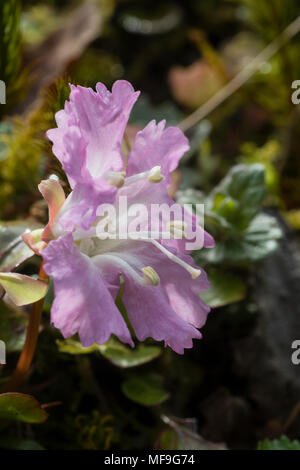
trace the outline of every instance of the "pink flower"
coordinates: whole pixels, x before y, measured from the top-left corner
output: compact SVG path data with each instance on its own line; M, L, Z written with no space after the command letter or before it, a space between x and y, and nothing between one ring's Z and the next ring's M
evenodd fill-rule
M109 184L115 173L123 169L124 163L121 151L121 145L126 125L132 108L139 95L127 81L118 81L114 84L111 94L102 83L97 83L96 92L90 88L71 85L70 101L65 102L65 108L56 113L57 128L48 131L47 136L53 143L53 152L60 161L67 176L73 190L68 199L68 207L60 222L65 229L72 229L76 224L86 230L96 218L96 211L99 204L113 201L116 193L116 187Z
M45 271L54 278L55 297L51 313L51 320L66 338L78 333L83 346L89 346L95 342L102 344L114 333L122 342L134 345L126 323L115 304L121 281L125 281L122 298L137 338L141 341L148 337L161 341L180 354L193 345L193 338L202 338L198 329L204 325L209 308L199 297L199 293L209 287L205 273L194 264L186 249L183 239L174 239L174 232L183 234L184 230L191 230L202 235L204 247L214 246L213 238L198 225L195 216L182 209L185 225L175 220L170 223L164 215L160 216L156 238L149 238L146 233L149 228L147 212L145 216L131 214L132 204L141 204L150 211L153 204L163 204L170 208L174 202L167 194L167 189L170 184L170 173L176 168L181 157L189 147L187 139L179 129L174 127L165 128L165 122L156 123L152 121L141 131L137 133L133 147L127 156L128 164L124 163L121 151L123 136L131 109L138 96L129 83L124 81L117 81L110 92L98 82L95 93L92 89L71 86L70 100L56 116L58 127L47 132L53 143L53 151L62 164L73 190L65 201L59 182L51 180L43 181L39 187L49 206L49 223L44 232L43 240L49 242L41 253L45 262ZM103 209L105 203L109 203L115 212L118 223L129 222L121 235L111 223L110 216L104 218ZM139 223L138 239L132 239L131 224L138 219ZM110 235L107 239L100 225L108 222ZM129 206L125 209L119 209L124 198ZM170 234L170 239L164 239L166 234Z

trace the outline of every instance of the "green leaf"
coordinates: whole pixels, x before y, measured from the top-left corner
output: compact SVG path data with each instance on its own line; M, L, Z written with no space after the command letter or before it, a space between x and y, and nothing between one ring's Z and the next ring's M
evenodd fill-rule
M300 444L299 440L295 440L291 441L288 437L283 435L278 439L271 440L267 439L258 443L258 450L300 450Z
M62 352L75 355L82 354L88 354L99 351L99 345L95 343L92 346L88 347L83 347L81 343L79 341L72 339L68 339L64 340L57 340L56 343L58 347L60 352Z
M115 365L122 368L128 368L138 366L149 362L156 358L160 355L162 351L160 347L156 346L150 346L139 344L135 349L131 349L120 343L116 341L111 341L100 347L100 353L107 359Z
M86 348L83 347L80 342L73 339L69 339L65 340L57 340L57 344L61 352L65 352L71 354L87 354L95 352L98 352L115 365L122 368L128 368L138 366L149 362L158 357L161 353L161 348L157 346L151 346L140 344L133 349L126 346L114 339L110 339L107 343L100 345L96 343L90 347Z
M246 292L246 287L242 280L238 277L230 272L226 272L218 270L212 270L208 272L208 278L210 283L210 287L207 291L201 292L200 296L210 307L214 308L230 304L244 299Z
M33 440L19 438L13 437L1 437L0 443L0 447L3 449L12 450L46 450L39 443Z
M278 246L278 242L282 236L282 232L277 223L275 218L266 214L258 214L251 223L241 238L240 243L238 246L240 253L238 251L235 257L238 260L248 260L257 261L264 258L276 250Z
M20 351L23 347L25 341L26 331L28 320L27 316L22 310L17 308L18 307L8 305L2 301L0 301L0 339L5 342L7 352L11 352Z
M160 436L158 444L158 448L161 450L226 450L226 446L221 443L215 443L207 441L197 433L197 423L195 419L182 419L163 415L162 419L169 427Z
M3 272L9 272L13 270L25 261L29 259L34 256L33 251L22 241L18 242L9 252L4 255L0 262L0 270Z
M46 294L48 287L48 283L38 280L36 280L28 276L16 273L0 273L0 284L5 290L7 294L14 303L18 306L30 304L35 302L43 298Z
M232 168L226 178L221 185L232 197L247 204L258 205L262 203L265 191L264 179L265 171L263 165L259 164L255 164L251 165L237 165ZM255 191L259 193L253 202L252 198Z
M264 167L260 164L252 165L238 165L232 168L227 175L207 199L206 224L208 231L214 235L217 245L211 249L203 249L195 255L198 264L207 263L219 264L226 262L233 264L248 261L257 261L264 258L277 249L278 245L278 240L282 237L282 233L275 218L261 212L261 205L265 196Z
M47 419L48 415L36 399L29 395L18 393L5 393L0 395L0 420L11 420L20 421L28 423L42 423Z
M148 375L133 376L125 380L122 385L122 390L125 396L131 400L141 405L148 406L153 406L158 405L166 401L169 397L169 393L164 390L161 385L160 377L152 374L146 374Z
M244 230L253 218L257 215L266 193L264 178L265 173L264 166L260 164L252 165L237 165L232 168L226 176L212 193L210 197L212 200L212 211L224 218L237 230Z
M26 260L34 256L33 252L23 241L21 237L27 231L38 228L38 224L25 221L17 221L13 222L0 222L0 271L5 272L10 272Z
M276 162L281 149L279 141L272 139L265 143L262 147L257 147L255 143L249 142L244 143L241 148L242 155L241 162L247 164L260 163L264 165L265 169L265 174L266 186L269 192L273 195L273 200L277 200L274 196L277 196L279 192L279 176L278 171L276 167Z
M219 264L223 262L238 263L246 261L251 261L256 262L268 256L278 248L278 243L282 236L282 232L275 218L266 214L258 214L244 231L236 233L232 232L228 234L224 228L224 238L216 242L216 246L211 249L204 249L196 255L197 264L201 264L204 261L211 263Z

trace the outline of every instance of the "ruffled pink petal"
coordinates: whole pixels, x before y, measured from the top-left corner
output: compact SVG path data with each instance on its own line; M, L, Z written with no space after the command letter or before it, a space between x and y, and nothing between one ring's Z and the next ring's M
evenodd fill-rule
M208 313L210 312L210 308L199 296L200 293L208 289L210 285L207 278L205 271L201 269L201 273L199 277L195 279L191 279L191 275L180 266L169 260L165 263L161 265L158 270L162 286L163 286L167 294L171 306L174 310L181 318L197 328L201 328L206 322ZM180 255L179 257L190 265L199 270L199 268L193 261L191 257L187 255Z
M191 325L178 316L172 308L164 291L161 286L142 286L133 281L131 278L125 278L124 290L122 299L137 337L140 341L144 341L146 338L151 337L158 341L164 341L165 346L170 346L173 350L179 354L183 354L185 348L193 348L193 338L201 338L201 333Z
M183 155L189 148L188 140L180 129L176 127L170 127L165 130L165 120L157 124L153 119L142 131L137 133L134 145L128 157L128 162L127 175L129 176L149 170L155 166L161 166L162 173L165 177L165 181L169 187L171 182L170 173L176 169L180 160Z
M124 166L121 151L121 144L126 125L132 108L139 95L128 82L120 80L114 83L111 93L101 82L96 85L96 92L90 88L71 85L70 101L65 102L65 108L56 114L58 128L49 130L46 135L53 143L53 152L61 162L72 186L76 182L82 182L90 172L92 179L98 179L110 171L120 171Z
M128 310L128 314L139 339L144 340L148 335L159 341L164 340L176 351L181 353L180 341L184 344L183 348L192 347L192 342L187 339L201 337L196 330L190 328L191 325L198 328L204 325L210 308L200 299L199 293L209 288L209 283L203 270L197 279L192 279L191 275L184 268L168 258L152 244L139 241L128 241L116 242L116 247L112 247L111 253L97 256L92 260L103 273L109 273L112 278L114 273L122 274L126 280L123 295L123 301ZM142 268L150 265L156 272L160 279L160 286L141 285L143 273ZM195 268L199 269L194 263L192 258L187 255L179 255L182 260ZM183 333L178 328L177 335L178 343L174 343L172 333L174 325L183 329Z
M68 178L70 185L73 189L76 183L82 182L86 182L92 179L86 167L86 153L87 143L82 136L80 128L74 125L70 125L65 128L58 128L49 130L47 133L48 138L53 141L53 145L52 149L54 154L58 157Z
M176 203L168 194L164 182L158 183L151 183L146 180L142 180L123 187L118 191L117 195L116 206L118 206L120 197L127 196L127 203L128 209L131 205L138 204L144 204L147 208L149 218L145 219L143 224L142 229L146 231L151 229L154 231L157 229L153 227L153 223L162 231L167 231L167 224L171 221L166 211L166 217L160 214L150 222L150 215L154 204L163 205L170 207ZM209 249L215 245L213 237L200 226L195 215L185 208L177 203L177 218L187 224L187 230L188 238L181 240L164 240L163 242L166 246L170 246L176 248L178 252L186 253L192 251L191 249L186 248L188 242L193 244L193 250L200 249L204 247Z
M201 328L205 323L210 309L199 296L200 293L208 289L210 285L204 270L200 269L201 273L198 278L192 279L190 274L184 268L168 258L154 246L148 243L146 246L143 242L133 245L131 241L131 249L127 250L126 255L133 265L140 268L150 265L156 271L160 278L160 284L166 292L169 302L174 311L184 320L197 328ZM173 252L182 260L194 268L199 269L191 256L176 252L175 250L169 249Z
M97 209L100 204L111 203L114 201L117 188L108 184L107 182L101 180L101 184L97 187L97 182L88 184L78 183L70 194L58 215L59 222L63 230L72 231L77 226L87 231L96 218Z
M98 270L87 256L79 252L73 241L72 234L68 234L56 240L51 241L42 253L45 264L44 268L47 274L53 276L54 281L55 299L52 306L51 315L51 321L62 333L66 338L78 333L84 347L88 347L95 342L101 344L108 340L111 334L115 335L123 342L133 345L131 337L125 322L117 308L109 291L108 282L103 278Z

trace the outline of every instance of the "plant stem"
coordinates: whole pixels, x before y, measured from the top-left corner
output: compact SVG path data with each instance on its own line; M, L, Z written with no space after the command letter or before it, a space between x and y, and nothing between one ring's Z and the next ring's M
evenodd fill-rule
M38 336L44 300L43 298L33 304L32 305L28 327L25 342L15 370L9 381L4 385L3 391L5 392L18 390L23 381L26 379L28 371L32 362L36 347ZM38 279L44 281L48 281L48 277L43 268L43 261L39 272Z

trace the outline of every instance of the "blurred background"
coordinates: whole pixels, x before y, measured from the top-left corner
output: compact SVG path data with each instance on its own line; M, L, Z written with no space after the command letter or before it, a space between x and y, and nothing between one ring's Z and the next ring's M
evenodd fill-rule
M53 173L59 176L68 192L66 180L45 136L46 130L55 126L54 113L62 108L69 94L68 82L93 87L99 80L110 88L115 80L126 79L143 92L132 113L126 133L131 144L137 131L153 119L167 119L167 125L179 125L190 140L191 147L173 176L171 194L179 203L205 203L205 227L216 238L216 248L195 253L195 261L207 271L212 287L201 296L212 308L201 339L181 357L149 339L132 352L112 338L106 345L83 349L76 339L63 340L59 332L48 324L53 292L47 294L38 346L30 377L21 390L49 407L47 421L41 424L0 421L0 447L15 449L254 449L300 448L300 366L292 362L292 342L300 338L300 256L299 241L300 219L300 119L297 90L300 77L300 3L296 0L212 0L156 1L152 0L36 1L0 0L0 79L6 83L6 104L0 104L0 271L38 272L39 259L31 254L19 237L25 229L43 226L47 220L47 209L37 189L39 181ZM12 371L24 342L28 312L0 302L0 336L7 344L7 366L1 370L0 382L5 382ZM124 309L119 297L119 309Z

